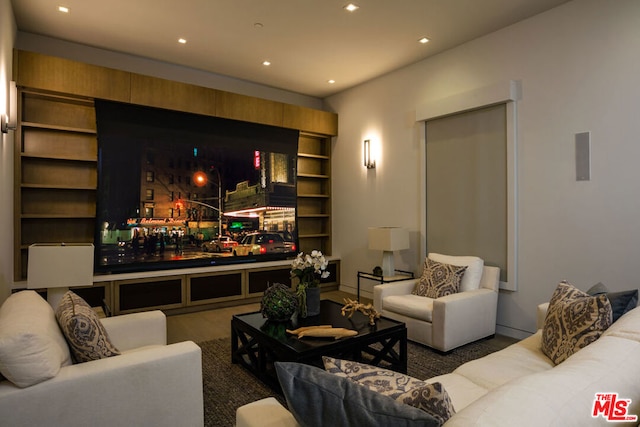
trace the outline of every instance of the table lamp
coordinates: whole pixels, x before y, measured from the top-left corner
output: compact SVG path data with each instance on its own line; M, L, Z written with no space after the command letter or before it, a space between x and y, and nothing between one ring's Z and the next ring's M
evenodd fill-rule
M69 287L92 286L93 282L94 248L93 244L66 244L33 244L29 246L27 273L27 289L47 289L47 301L55 310L63 296L68 291Z
M392 276L395 274L394 259L394 251L409 249L409 235L407 230L399 227L370 227L368 233L369 249L374 250L383 250L383 255L382 264L383 276Z

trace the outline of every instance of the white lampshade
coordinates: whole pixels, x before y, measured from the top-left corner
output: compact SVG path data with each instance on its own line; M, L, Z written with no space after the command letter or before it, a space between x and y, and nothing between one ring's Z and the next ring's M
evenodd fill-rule
M47 300L55 310L59 301L70 287L87 286L93 286L94 244L34 244L29 247L27 274L27 289L38 289L47 288Z
M374 250L383 250L383 258L382 267L384 276L393 276L395 272L394 264L393 251L403 250L409 248L409 234L407 230L399 227L370 227L368 233L369 245L369 249Z

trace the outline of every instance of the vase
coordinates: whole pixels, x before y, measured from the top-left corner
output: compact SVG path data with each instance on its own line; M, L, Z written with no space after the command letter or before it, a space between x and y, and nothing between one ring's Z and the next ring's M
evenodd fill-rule
M304 291L304 297L300 299L300 304L299 311L300 317L306 317L317 316L320 312L320 286L315 286L311 287L309 286L305 286Z

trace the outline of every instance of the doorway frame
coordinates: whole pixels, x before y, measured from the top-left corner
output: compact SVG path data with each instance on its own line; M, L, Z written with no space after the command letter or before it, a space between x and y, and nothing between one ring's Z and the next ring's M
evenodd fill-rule
M522 100L522 88L521 81L515 80L509 80L435 100L423 104L416 108L416 122L419 122L420 136L420 207L420 259L425 259L427 255L426 238L426 121L500 104L505 104L506 111L507 199L507 281L500 281L500 289L510 291L517 291L518 230L517 205L518 195L517 166L518 128L517 101Z

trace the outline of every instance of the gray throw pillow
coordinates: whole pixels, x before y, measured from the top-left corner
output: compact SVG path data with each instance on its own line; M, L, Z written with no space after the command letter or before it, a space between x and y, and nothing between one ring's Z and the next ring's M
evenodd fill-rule
M347 378L331 374L317 367L291 362L275 362L276 371L289 409L298 423L303 427L345 427L356 426L361 427L400 426L440 426L440 422L426 412L411 406L396 402L392 398L380 394L358 384Z
M638 291L637 289L625 291L614 292L610 292L606 286L600 282L588 289L587 294L594 296L603 294L607 296L611 304L613 316L613 322L614 322L627 312L635 308L638 303Z

